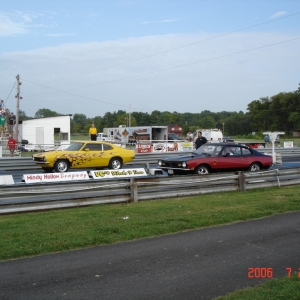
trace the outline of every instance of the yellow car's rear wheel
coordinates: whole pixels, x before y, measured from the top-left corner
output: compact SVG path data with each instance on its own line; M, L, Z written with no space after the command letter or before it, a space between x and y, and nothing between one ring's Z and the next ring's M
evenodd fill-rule
M120 158L112 158L109 163L109 169L115 169L115 170L123 168L122 167L122 162Z

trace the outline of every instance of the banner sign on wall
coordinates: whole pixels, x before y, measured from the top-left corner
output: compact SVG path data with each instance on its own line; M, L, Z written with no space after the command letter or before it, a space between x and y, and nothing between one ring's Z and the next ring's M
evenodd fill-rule
M193 151L194 149L194 147L193 142L184 142L180 143L179 147L179 151Z
M104 170L94 171L90 171L90 175L95 179L102 179L121 178L145 176L148 176L144 168L135 168L133 169L129 169L109 170Z
M53 173L33 174L23 175L22 180L26 183L48 182L71 181L84 180L88 180L89 178L88 173L85 171L81 172L75 172L57 173Z
M165 152L167 151L166 147L166 143L153 143L153 152Z
M293 141L285 141L284 144L284 148L293 148Z
M151 153L152 151L152 145L151 143L145 144L140 144L139 142L138 146L137 151L138 149L138 153Z

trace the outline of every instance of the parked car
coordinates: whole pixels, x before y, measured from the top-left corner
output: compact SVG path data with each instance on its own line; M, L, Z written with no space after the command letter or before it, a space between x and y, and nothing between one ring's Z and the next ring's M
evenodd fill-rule
M223 136L223 142L234 142L236 141L229 136Z
M37 165L41 166L44 171L51 172L53 169L57 172L66 172L70 168L90 168L107 167L110 169L121 169L123 164L130 162L134 159L135 155L134 150L128 150L106 142L81 141L83 142L76 142L72 144L64 150L60 151L53 151L41 153L33 155L33 160Z
M271 136L267 135L264 137L264 141L267 143L270 143L271 142L270 137ZM275 141L275 143L280 143L280 138L278 134Z
M178 140L176 141L180 140L184 140L176 134L174 133L168 133L168 141L171 141Z
M103 141L110 142L114 142L114 139L109 137L107 134L102 133L98 133L97 136L97 141Z
M44 152L55 151L61 151L66 149L69 145L62 145L58 146L49 146L44 148Z
M167 174L184 173L206 174L218 171L248 170L251 171L258 171L262 169L267 169L272 166L272 156L263 154L246 146L233 143L206 143L190 154L186 155L181 155L166 157L158 161L160 168L169 173Z

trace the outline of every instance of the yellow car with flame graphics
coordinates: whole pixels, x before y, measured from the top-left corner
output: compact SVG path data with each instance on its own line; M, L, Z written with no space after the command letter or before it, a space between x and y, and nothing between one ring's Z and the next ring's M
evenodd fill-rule
M136 151L124 149L116 145L104 142L85 141L81 142L76 142L70 145L69 147L62 151L53 151L41 153L33 155L33 160L37 165L41 166L44 171L52 173L53 169L57 172L66 172L70 168L98 168L107 167L110 169L121 169L123 164L130 162L134 159Z

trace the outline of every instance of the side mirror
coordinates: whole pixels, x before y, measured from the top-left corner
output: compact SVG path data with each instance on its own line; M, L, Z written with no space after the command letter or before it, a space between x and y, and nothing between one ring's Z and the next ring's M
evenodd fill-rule
M85 148L84 151L89 151L89 148Z

